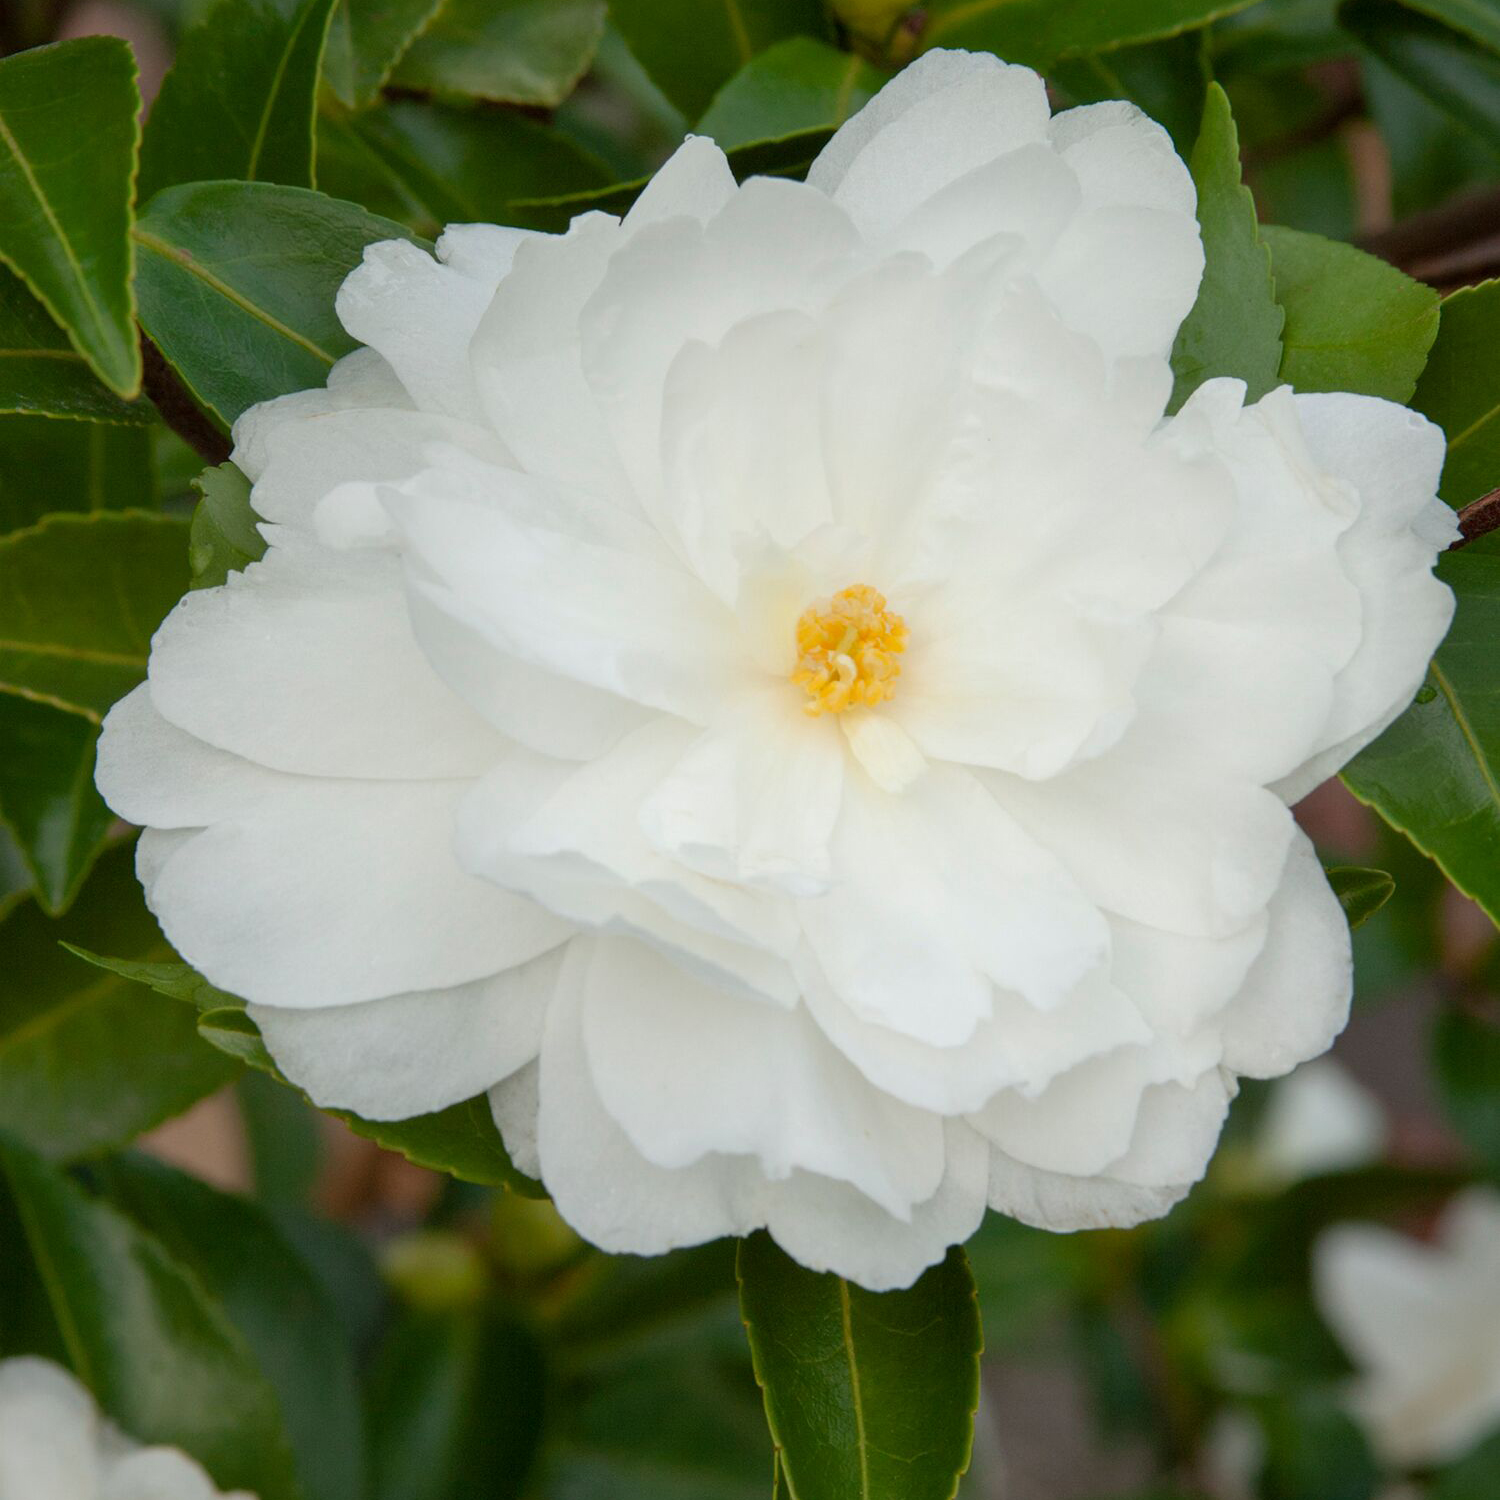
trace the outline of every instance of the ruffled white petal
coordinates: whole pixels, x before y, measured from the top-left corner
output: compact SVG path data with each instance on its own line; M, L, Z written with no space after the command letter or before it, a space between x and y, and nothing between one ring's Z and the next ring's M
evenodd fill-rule
M534 1059L539 1052L546 1010L555 990L563 952L559 948L500 974L449 989L392 996L345 1007L298 1009L253 1005L248 1008L280 1070L320 1107L350 1110L370 1120L398 1120L439 1110L486 1091Z

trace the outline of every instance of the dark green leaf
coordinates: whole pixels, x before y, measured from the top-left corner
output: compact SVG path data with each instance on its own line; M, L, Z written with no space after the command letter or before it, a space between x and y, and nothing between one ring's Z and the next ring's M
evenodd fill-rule
M1381 1474L1364 1435L1330 1395L1307 1390L1267 1403L1259 1415L1267 1449L1258 1492L1262 1500L1371 1500Z
M1059 1235L1031 1227L997 1213L990 1213L964 1248L976 1286L987 1348L993 1350L1023 1344L1044 1321L1065 1311L1088 1283L1093 1264L1090 1253L1095 1236Z
M1500 486L1500 281L1491 281L1454 292L1442 302L1439 331L1411 404L1445 429L1448 449L1441 484L1441 495L1457 508Z
M1279 226L1266 226L1261 234L1271 249L1277 299L1286 310L1281 377L1301 392L1348 391L1404 403L1410 399L1439 328L1439 295L1385 262L1345 244Z
M31 871L36 897L45 911L56 916L67 908L108 837L113 818L93 784L98 725L86 717L19 697L0 695L0 816Z
M356 1500L363 1492L363 1443L360 1399L349 1343L319 1284L274 1224L253 1203L221 1192L146 1158L115 1159L98 1170L105 1196L190 1271L236 1329L277 1396L281 1419L307 1500Z
M402 54L440 9L444 0L336 0L324 55L324 75L338 100L347 107L363 109L373 103ZM320 179L324 168L319 160Z
M370 1396L372 1500L510 1500L524 1492L540 1439L546 1371L536 1338L519 1322L496 1312L468 1308L449 1314L410 1313L393 1327L378 1355Z
M1189 162L1198 192L1198 212L1207 263L1198 298L1179 331L1171 357L1174 373L1173 410L1209 377L1232 376L1247 382L1247 400L1256 400L1276 385L1282 356L1281 336L1283 313L1274 296L1269 252L1257 229L1253 199L1242 183L1238 138L1227 97L1217 84L1209 87L1202 126Z
M432 1114L399 1121L371 1122L342 1111L329 1111L345 1121L355 1133L418 1164L470 1182L496 1187L503 1186L532 1195L541 1195L542 1188L511 1165L485 1097L481 1095Z
M0 534L32 525L50 513L151 508L155 502L151 433L147 428L94 422L82 423L32 416L0 417Z
M1062 88L1074 105L1127 98L1168 129L1180 153L1187 157L1199 133L1209 76L1204 53L1204 33L1196 32L1094 54L1059 63L1050 74L1051 81Z
M99 382L87 362L18 277L0 265L0 413L32 413L100 422L145 424L152 419L152 409L146 401L127 403Z
M231 572L239 572L265 554L266 542L257 529L257 518L250 505L250 484L241 471L230 462L206 470L192 482L200 497L190 525L189 556L193 589L223 585Z
M443 7L396 66L392 80L396 85L447 96L529 106L554 107L567 97L588 68L604 29L605 0L445 0Z
M140 201L147 202L162 188L218 178L313 186L314 116L320 66L333 0L222 0L182 38L175 61L153 106L142 147Z
M1451 27L1492 51L1500 52L1500 12L1487 0L1402 0L1403 4Z
M814 38L802 36L779 42L751 60L721 88L696 128L699 132L712 136L724 150L817 129L834 130L878 92L884 76L855 54L842 52Z
M0 539L0 691L69 709L99 722L109 706L144 677L151 635L187 586L186 523L145 512L103 512L87 515L56 515Z
M883 1500L949 1500L969 1462L978 1392L978 1358L982 1343L974 1285L959 1247L906 1290L875 1295L832 1274L808 1271L782 1252L762 1231L742 1242L738 1263L742 1311L769 1424L794 1500L843 1500L850 1495L881 1496Z
M1351 930L1359 927L1383 907L1396 891L1396 883L1389 873L1380 870L1352 867L1334 867L1326 871L1329 883L1340 902Z
M1353 158L1346 137L1336 134L1303 146L1273 151L1269 158L1257 163L1250 177L1262 220L1336 240L1351 240L1357 231L1357 209Z
M1491 1018L1448 1009L1437 1016L1432 1037L1433 1072L1440 1101L1454 1128L1490 1173L1500 1177L1500 1027Z
M255 1024L241 1004L203 1011L198 1022L198 1029L201 1037L223 1052L257 1069L280 1076Z
M265 1203L303 1203L309 1198L322 1165L322 1137L319 1116L296 1091L280 1085L267 1075L253 1070L242 1074L236 1089L257 1199Z
M1500 145L1487 143L1374 57L1365 56L1361 70L1368 107L1389 154L1393 179L1392 206L1398 220L1438 206L1460 193L1500 181Z
M115 1209L92 1198L15 1141L0 1144L0 1167L16 1204L32 1257L43 1270L47 1293L75 1370L119 1425L138 1440L180 1447L201 1461L221 1488L245 1488L264 1500L296 1500L299 1494L274 1392L232 1322L208 1296L197 1278L156 1240Z
M125 980L88 968L59 945L64 942L109 946L121 953L143 957L169 951L141 898L128 846L105 855L64 919L49 921L35 904L23 904L4 919L5 968L0 975L0 1126L52 1157L73 1158L120 1146L232 1079L237 1069L196 1035L194 1012L174 1001L151 995Z
M652 79L689 120L696 119L708 108L717 90L758 53L784 38L799 35L828 37L828 23L819 0L758 0L753 5L740 0L611 0L611 18Z
M1214 71L1221 79L1253 73L1268 74L1303 67L1341 55L1348 51L1348 40L1336 24L1337 0L1265 0L1216 22L1210 34Z
M514 206L520 200L590 189L607 180L602 168L562 135L519 114L497 110L464 111L400 100L366 114L338 119L325 117L320 126L320 171L325 188L433 237L448 223L493 222L530 226L527 212Z
M156 197L137 225L139 295L143 325L200 403L227 427L246 407L277 395L322 384L332 363L355 346L336 318L334 300L337 289L371 241L413 237L404 227L318 193L270 184L203 183L170 189Z
M1475 45L1469 37L1395 0L1346 0L1339 10L1340 21L1366 49L1439 108L1494 145L1500 146L1500 54Z
M141 359L134 327L128 235L140 105L133 58L127 43L113 37L89 37L38 48L0 60L0 258L18 272L104 383L122 397L134 397L141 384ZM60 360L56 378L75 385L78 373Z
M1500 537L1490 536L1442 556L1437 574L1452 586L1459 600L1455 620L1431 667L1428 682L1411 707L1344 769L1343 778L1351 790L1438 862L1450 880L1500 922L1500 864L1494 856L1500 845L1500 659L1494 647L1500 636Z
M1060 58L1108 50L1123 45L1175 35L1247 7L1255 0L1116 0L1105 6L1094 0L935 0L926 7L928 20L921 39L923 48L944 47L994 51L1006 60L1046 70Z
M1430 1500L1492 1500L1500 1491L1500 1429L1455 1462L1437 1470L1430 1494Z

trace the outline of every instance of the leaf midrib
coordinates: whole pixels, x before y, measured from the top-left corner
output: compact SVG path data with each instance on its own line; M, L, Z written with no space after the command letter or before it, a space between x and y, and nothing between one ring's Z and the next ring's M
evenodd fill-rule
M131 231L133 237L140 245L182 268L230 302L280 336L288 340L331 367L335 362L334 356L250 300L228 283L216 276L190 254L137 225Z
M61 247L102 343L114 347L113 331L105 320L93 294L69 235L58 218L31 165L6 121L4 112L0 110L0 139L8 148Z
M864 1417L862 1393L857 1355L852 1330L851 1304L848 1282L840 1276L838 1283L843 1340L849 1368L852 1402L856 1428L857 1449L860 1474L860 1500L870 1500L870 1483L868 1442Z
M1443 695L1480 772L1492 803L1500 811L1500 786L1467 716L1460 703L1457 692L1438 662L1434 660L1430 669L1434 681Z

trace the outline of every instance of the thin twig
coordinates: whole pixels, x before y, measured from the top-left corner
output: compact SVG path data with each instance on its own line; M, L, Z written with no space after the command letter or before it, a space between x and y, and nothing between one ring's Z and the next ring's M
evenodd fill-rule
M1458 514L1461 534L1459 539L1452 543L1449 550L1457 549L1478 538L1500 529L1500 487L1461 508Z
M167 425L207 462L215 465L225 462L230 456L231 444L209 417L202 411L154 343L142 332L140 338L143 361L143 389Z

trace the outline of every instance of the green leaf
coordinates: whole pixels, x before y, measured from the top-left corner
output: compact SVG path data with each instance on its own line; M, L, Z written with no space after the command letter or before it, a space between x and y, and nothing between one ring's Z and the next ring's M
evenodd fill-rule
M1500 635L1500 537L1490 536L1441 556L1437 575L1454 588L1458 603L1455 619L1430 668L1428 682L1410 708L1344 769L1343 778L1351 790L1439 864L1452 883L1475 900L1500 924L1500 867L1494 852L1500 845L1500 661L1494 646Z
M188 965L175 958L135 959L103 955L73 943L64 942L62 946L85 962L150 989L163 996L188 1003L204 1014L227 1008L242 1008L243 1003L213 986ZM159 946L170 953L163 939Z
M1430 1492L1430 1500L1491 1500L1500 1490L1500 1431L1496 1431L1468 1453L1437 1471Z
M1451 27L1492 51L1500 52L1500 12L1487 0L1402 0L1403 4Z
M146 424L154 414L148 402L127 403L99 382L87 362L18 277L0 265L0 413L30 413L100 422Z
M1046 71L1060 58L1110 50L1120 46L1176 35L1247 7L1255 0L1114 0L1106 6L1095 0L935 0L926 6L927 24L921 36L922 48L941 47L993 51L1006 60Z
M833 1274L812 1272L794 1262L763 1231L742 1242L738 1265L742 1311L769 1424L793 1500L844 1500L848 1496L880 1496L884 1500L950 1500L969 1461L978 1391L978 1358L982 1344L974 1285L960 1247L906 1290L874 1295Z
M1337 0L1264 0L1217 22L1210 33L1214 72L1220 78L1279 73L1308 66L1347 53L1349 41L1336 25Z
M1265 1403L1259 1415L1267 1449L1258 1490L1261 1500L1371 1500L1381 1475L1366 1438L1332 1396L1319 1391L1302 1391Z
M1491 281L1461 289L1442 300L1439 331L1411 404L1443 428L1449 443L1440 489L1446 501L1458 508L1500 485L1500 281Z
M192 519L189 540L189 557L193 589L223 585L231 572L239 572L265 554L267 543L256 527L258 519L250 504L250 482L234 464L228 462L205 470L192 483L200 498Z
M751 60L721 88L695 129L714 138L724 150L812 130L835 129L873 97L884 81L883 75L855 54L845 53L811 37L801 36L779 42Z
M1439 1099L1453 1128L1492 1175L1500 1178L1500 1026L1490 1017L1449 1008L1437 1015L1432 1036L1432 1068Z
M257 1070L245 1071L236 1085L237 1101L244 1130L256 1196L262 1203L298 1205L309 1199L322 1167L323 1146L320 1116L300 1095Z
M221 1489L246 1488L263 1500L298 1500L290 1450L279 1419L275 1394L231 1320L208 1296L197 1277L154 1238L108 1204L99 1203L16 1141L0 1142L0 1163L74 1369L118 1425L139 1441L177 1446L200 1460Z
M320 126L320 172L325 188L432 237L448 223L493 222L532 227L526 209L515 206L520 200L591 189L607 181L601 166L558 132L518 114L501 110L457 110L400 100L358 116L323 119Z
M1358 928L1383 907L1396 891L1396 883L1392 876L1381 870L1352 867L1332 867L1325 872L1330 885L1340 902L1351 930Z
M1282 355L1281 334L1284 314L1274 295L1269 251L1257 228L1253 199L1242 183L1238 137L1227 96L1217 84L1209 86L1199 137L1189 160L1198 195L1198 210L1206 263L1198 298L1179 331L1171 356L1175 380L1171 406L1175 411L1204 380L1219 376L1232 376L1247 382L1246 400L1254 401L1276 386Z
M1357 211L1353 160L1347 140L1339 134L1305 145L1276 151L1256 164L1251 178L1262 220L1336 240L1351 240L1357 232Z
M97 1172L104 1196L189 1270L235 1328L275 1392L281 1419L307 1500L358 1500L363 1492L363 1438L359 1391L349 1342L320 1285L272 1221L250 1201L226 1194L144 1157L128 1157L106 1163Z
M1278 226L1266 226L1261 233L1271 251L1277 298L1286 311L1281 377L1302 392L1349 391L1404 403L1410 400L1439 328L1439 297L1435 291L1373 256L1342 243Z
M141 386L141 358L133 321L129 231L132 187L139 136L137 123L140 101L129 44L113 37L89 37L32 49L0 60L0 257L19 274L102 381L121 397L132 398ZM61 360L58 377L67 380L68 363Z
M524 1493L540 1441L546 1373L542 1351L533 1334L519 1321L492 1309L466 1308L452 1314L409 1313L391 1329L379 1351L370 1391L372 1500L512 1500Z
M114 818L93 784L98 726L82 716L17 697L0 695L0 814L32 876L33 889L42 908L53 916L67 909L108 838Z
M362 109L372 105L403 53L441 8L444 0L336 0L324 54L324 75L337 99L347 108Z
M35 524L47 515L58 512L85 512L154 507L155 495L151 433L148 428L91 422L81 423L36 416L0 416L0 535Z
M1500 53L1475 45L1471 37L1394 0L1349 0L1339 8L1339 19L1361 45L1436 106L1493 145L1500 146Z
M356 347L335 316L334 294L370 242L413 237L406 228L351 205L305 190L271 184L197 183L168 190L156 196L136 228L141 253L138 279L141 319L149 334L198 401L227 427L246 407L282 394L323 384L332 362Z
M214 179L237 179L309 187L313 186L314 124L318 77L334 0L222 0L182 37L174 63L151 110L142 149L139 197L144 204L165 187Z
M605 0L445 0L441 10L397 64L391 81L398 86L461 99L478 99L521 106L555 107L569 95L588 68L604 30Z
M150 995L123 979L87 968L64 950L63 943L98 944L138 958L170 951L143 903L128 846L105 854L65 918L50 920L34 903L23 904L5 918L3 929L4 969L0 976L0 1126L51 1157L70 1159L121 1146L225 1084L238 1070L197 1036L193 1012L176 1002Z
M131 511L54 516L0 539L0 694L9 693L76 712L98 724L109 707L144 678L151 635L185 590L188 580L185 522L165 516Z
M778 41L797 35L828 37L828 24L819 0L627 0L611 0L611 19L652 79L689 120L697 119L710 105L717 90L758 53Z

